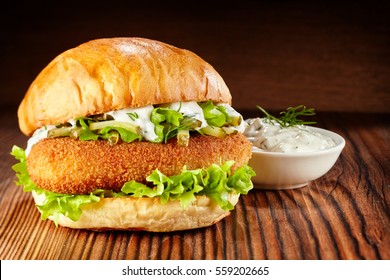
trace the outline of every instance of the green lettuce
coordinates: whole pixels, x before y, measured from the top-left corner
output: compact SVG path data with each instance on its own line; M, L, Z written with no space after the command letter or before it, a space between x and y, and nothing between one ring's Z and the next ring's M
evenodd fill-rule
M94 132L89 129L89 122L93 120L91 119L81 117L77 119L76 118L77 123L81 126L82 129L80 131L79 139L84 141L93 140L95 141L98 140L99 136L98 134Z
M199 103L199 105L203 111L205 119L210 126L219 127L221 127L230 123L230 117L228 113L226 112L226 108L222 106L220 106L214 105L212 101L207 101L209 102Z
M93 140L95 141L99 139L109 140L113 136L114 132L117 132L122 141L128 143L132 142L136 140L140 141L142 140L142 136L127 129L119 127L111 126L107 126L102 129L98 131L93 131L89 129L89 124L95 121L91 118L80 117L76 120L81 129L78 136L79 139L85 141Z
M104 190L97 190L87 195L76 195L60 194L40 189L33 183L29 176L27 168L25 151L21 147L14 146L11 153L19 162L15 164L12 168L16 173L18 180L16 185L23 185L25 192L35 191L37 194L45 196L43 203L37 206L41 214L41 219L46 219L51 216L56 224L61 214L69 218L74 221L77 221L82 213L81 206L85 204L97 202L102 198L109 197L120 197L124 196L141 197L159 197L162 204L164 204L171 200L178 200L184 209L195 200L197 195L205 195L213 199L222 209L231 210L235 207L228 200L230 193L242 194L246 194L254 187L250 178L256 174L252 168L247 165L242 166L231 175L231 168L235 161L228 161L219 165L214 164L207 168L192 170L188 170L184 167L182 171L179 175L171 176L166 176L158 170L154 170L147 178L148 185L133 181L128 182L124 184L120 192L116 192Z
M154 141L158 143L167 142L171 138L175 137L179 131L186 128L180 124L183 119L184 119L183 115L179 112L175 110L168 108L158 107L153 109L150 119L155 126L155 132L158 137Z

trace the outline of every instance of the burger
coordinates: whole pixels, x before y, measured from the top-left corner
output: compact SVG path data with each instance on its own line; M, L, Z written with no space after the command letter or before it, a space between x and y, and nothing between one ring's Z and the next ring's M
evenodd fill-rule
M250 179L255 173L247 164L251 156L251 144L242 133L246 126L241 115L231 106L231 95L224 81L212 66L192 52L158 41L142 38L105 38L90 41L61 53L42 70L29 87L18 109L18 118L20 130L29 137L25 150L14 145L11 153L19 162L12 166L18 178L17 185L24 185L24 192L31 192L43 220L52 220L56 226L95 230L140 230L158 232L185 230L209 226L226 217L235 206L241 194L246 194L254 187Z

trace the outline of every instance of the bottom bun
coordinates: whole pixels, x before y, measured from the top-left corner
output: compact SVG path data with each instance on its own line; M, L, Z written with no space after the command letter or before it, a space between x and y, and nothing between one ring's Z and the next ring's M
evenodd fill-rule
M99 202L88 204L81 206L82 213L78 221L73 221L67 217L60 215L57 223L61 226L80 229L87 229L99 231L110 230L135 230L155 232L164 232L185 230L199 228L209 226L216 223L231 213L227 210L221 209L218 204L208 197L204 196L198 196L196 201L187 207L183 209L179 201L169 201L165 204L161 204L159 198L136 198L132 197L112 198L103 198ZM39 195L33 191L32 193L36 204L41 205L44 199L44 195ZM239 198L239 194L231 194L229 200L232 205L236 204ZM53 216L48 218L53 221Z

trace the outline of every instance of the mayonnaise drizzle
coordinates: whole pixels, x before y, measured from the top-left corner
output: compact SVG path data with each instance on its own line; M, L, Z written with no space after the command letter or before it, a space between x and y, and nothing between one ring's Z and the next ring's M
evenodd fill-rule
M192 101L190 102L176 102L168 104L167 107L174 110L178 111L184 115L182 116L185 116L193 118L197 120L201 121L201 127L200 127L196 129L200 129L207 126L207 121L205 120L202 108L197 104L197 102Z
M112 116L116 121L130 122L141 128L142 135L146 140L150 141L154 141L158 137L155 132L154 128L155 128L154 124L150 120L150 116L154 108L151 104L150 106L146 106L139 108L130 108L114 111L108 112L107 114ZM128 114L137 114L137 117L132 119Z
M46 138L47 138L47 132L51 129L55 128L55 126L53 125L47 125L43 127L36 130L32 136L32 137L29 138L27 142L27 146L25 152L26 156L29 154L33 145Z
M239 125L234 127L238 132L243 133L245 133L244 132L248 126L248 125L242 118L241 114L239 113L232 107L228 104L224 103L219 103L221 104L217 104L217 105L225 107L226 111L228 115L236 117L240 117L242 120Z
M274 152L290 153L291 152L310 152L324 150L332 147L336 145L333 139L322 134L314 131L307 126L301 125L299 126L283 127L276 123L269 123L260 118L255 118L246 120L249 126L244 133L253 144L254 147L265 151Z

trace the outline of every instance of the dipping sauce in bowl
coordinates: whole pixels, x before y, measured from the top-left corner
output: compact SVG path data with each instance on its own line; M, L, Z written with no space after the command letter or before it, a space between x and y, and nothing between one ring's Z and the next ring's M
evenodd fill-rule
M256 174L252 179L255 184L254 188L279 190L298 188L306 185L310 182L322 176L330 170L338 158L345 145L345 140L339 135L335 133L324 129L303 125L282 127L278 124L271 121L263 121L265 119L255 118L246 120L248 124L244 134L253 143L252 157L248 164L255 170Z
M291 153L302 152L311 152L323 150L333 147L337 144L335 142L332 138L313 130L311 127L303 125L283 127L276 122L268 121L267 122L260 118L255 118L246 120L249 126L245 130L244 134L252 143L254 147L264 151L273 152Z

